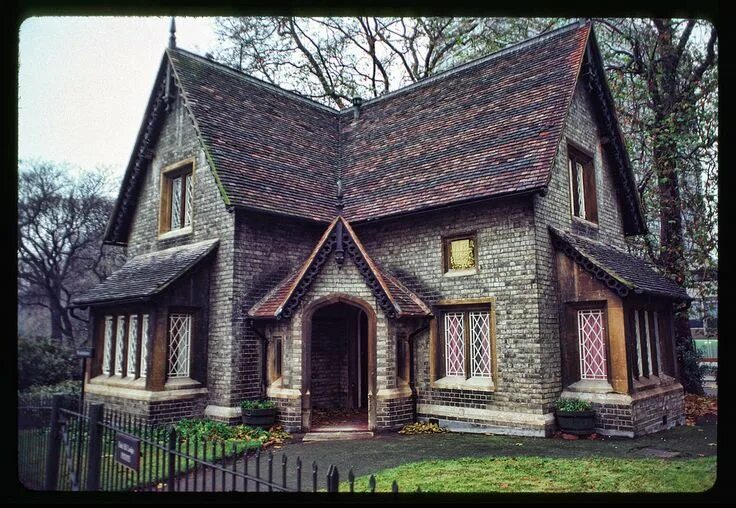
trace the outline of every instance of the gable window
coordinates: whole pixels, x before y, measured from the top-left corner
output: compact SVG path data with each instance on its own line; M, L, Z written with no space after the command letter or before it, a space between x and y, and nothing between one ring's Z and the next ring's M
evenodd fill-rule
M466 385L492 386L495 361L494 342L493 307L489 304L472 304L466 305L448 306L438 313L438 341L436 351L437 356L435 366L438 385L452 383ZM474 388L467 386L468 390Z
M185 313L173 313L169 315L168 368L168 377L173 378L184 378L189 377L190 369L191 336L192 324L192 315Z
M193 191L193 163L189 163L172 167L164 170L162 177L161 198L160 233L180 230L191 227L192 221Z
M595 223L598 223L595 174L593 162L591 158L578 151L571 147L568 147L568 161L571 214L576 217Z
M444 273L456 273L460 272L464 273L471 272L475 272L477 268L476 238L475 234L470 234L466 235L445 238L443 247Z

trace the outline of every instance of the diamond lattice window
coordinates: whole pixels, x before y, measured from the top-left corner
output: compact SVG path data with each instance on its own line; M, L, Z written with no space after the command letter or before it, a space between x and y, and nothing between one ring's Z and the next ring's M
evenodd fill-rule
M160 232L172 231L191 226L193 214L193 165L188 163L165 171L163 176L162 185L160 227Z
M172 195L171 218L171 229L177 229L182 227L181 220L181 208L182 202L181 198L182 182L182 177L172 179Z
M118 316L117 325L115 357L115 374L122 376L123 372L124 351L123 349L124 345L125 325L125 316Z
M446 354L446 376L465 376L465 351L464 324L463 313L449 312L445 314L445 332Z
M490 338L490 318L488 312L475 311L469 313L470 329L471 359L471 375L474 377L491 377L491 361Z
M113 331L113 316L105 316L104 338L103 349L103 366L102 371L104 375L111 375Z
M605 336L602 310L580 310L578 313L578 324L580 355L580 365L581 379L600 380L607 380L607 374Z
M175 313L170 315L169 322L169 367L168 376L173 378L182 377L189 377L189 373L191 337L191 315Z
M142 317L141 326L141 343L140 366L140 377L144 378L147 374L147 358L148 336L149 315L145 313Z
M128 336L128 347L127 370L127 375L134 377L136 372L137 348L138 320L138 315L132 315L129 317Z

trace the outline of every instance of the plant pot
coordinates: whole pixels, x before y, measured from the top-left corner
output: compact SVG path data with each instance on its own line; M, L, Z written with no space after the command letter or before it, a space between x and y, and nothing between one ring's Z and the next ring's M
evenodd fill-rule
M561 432L577 435L587 435L595 432L595 410L585 411L560 411L555 411L558 427Z
M242 421L244 425L261 428L266 430L275 424L276 408L268 408L266 409L242 409Z

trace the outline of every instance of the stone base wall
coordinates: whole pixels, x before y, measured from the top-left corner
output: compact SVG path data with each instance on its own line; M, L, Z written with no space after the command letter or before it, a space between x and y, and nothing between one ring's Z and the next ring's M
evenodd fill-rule
M85 401L89 403L103 403L105 408L139 417L152 424L160 425L174 423L184 418L202 418L207 404L207 394L202 394L190 399L151 401L130 399L108 395L86 394Z
M419 421L437 422L440 426L456 432L477 432L510 435L544 437L551 436L554 431L555 423L553 414L529 414L500 411L422 405L418 407L417 417Z

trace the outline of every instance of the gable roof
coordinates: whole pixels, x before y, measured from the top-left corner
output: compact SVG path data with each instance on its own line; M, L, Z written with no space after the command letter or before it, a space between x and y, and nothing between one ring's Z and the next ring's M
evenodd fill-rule
M146 300L160 293L185 274L214 250L220 240L215 239L175 247L137 256L127 261L120 269L116 271L105 280L72 300L72 306L81 307L92 305L100 305L113 302L117 304L131 301Z
M595 77L598 101L612 138L626 203L625 224L629 235L644 232L634 179L614 114L611 121L613 106L597 50L587 51L593 40L591 23L574 23L363 103L358 120L354 122L352 108L338 111L181 49L167 49L158 78L164 81L168 65L194 124L226 204L327 223L336 216L335 201L338 178L344 189L344 209L340 212L349 222L361 222L473 201L546 189L581 68L585 65L589 75ZM145 149L136 149L131 160L106 238L107 243L124 243L134 204L135 184ZM154 117L166 87L159 85L152 94L149 110ZM154 127L139 135L139 145L157 135ZM161 124L148 120L149 127Z
M368 254L352 228L342 217L338 216L330 224L308 257L299 268L287 276L259 301L248 310L248 315L252 318L280 319L290 317L300 304L302 297L306 294L314 279L334 250L336 260L340 251L346 257L351 257L372 292L388 317L422 317L431 315L431 311L427 305L396 278L378 265Z
M653 267L643 260L613 247L591 239L570 233L564 232L549 226L554 245L577 263L584 269L606 284L611 289L623 297L631 293L638 294L644 294L684 301L690 299L685 289L656 271Z

